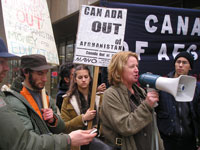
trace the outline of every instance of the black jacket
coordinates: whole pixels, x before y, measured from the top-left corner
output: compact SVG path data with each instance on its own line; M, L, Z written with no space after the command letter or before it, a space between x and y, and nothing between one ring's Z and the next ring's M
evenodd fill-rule
M191 117L190 119L185 112L181 112L183 113L181 114L184 118L187 117L189 118L187 119L183 119L185 122L186 123L190 121L191 121L192 129L194 130L189 130L188 131L188 126L183 124L183 134L184 135L179 135L182 133L177 130L180 129L180 125L181 124L177 123L177 117L179 104L176 102L174 97L170 94L163 91L160 91L159 94L159 100L158 104L159 104L155 109L157 113L157 120L158 128L162 137L162 135L170 137L180 137L182 136L184 139L184 136L190 134L191 131L192 131L192 135L200 139L200 130L198 129L200 124L199 125L200 111L200 87L200 83L198 83L197 82L194 96L193 101L183 104L183 102L178 102L180 103L182 103L181 106L184 111L187 109L187 112L188 110ZM168 77L173 77L174 72L172 72L168 74Z
M58 90L59 88L59 90L56 96L56 104L61 112L61 108L63 101L63 97L62 97L65 93L66 95L67 90L69 89L69 85L65 84L67 83L61 80L59 83Z

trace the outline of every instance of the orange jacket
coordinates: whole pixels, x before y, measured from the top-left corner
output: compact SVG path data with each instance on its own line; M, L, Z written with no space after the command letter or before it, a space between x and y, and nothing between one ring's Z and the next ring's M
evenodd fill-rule
M36 102L30 93L27 89L26 87L23 87L21 91L20 90L20 94L24 96L25 98L29 103L32 107L37 113L40 117L42 120L43 118L41 112L39 109L39 108ZM49 98L47 95L47 103L49 107Z

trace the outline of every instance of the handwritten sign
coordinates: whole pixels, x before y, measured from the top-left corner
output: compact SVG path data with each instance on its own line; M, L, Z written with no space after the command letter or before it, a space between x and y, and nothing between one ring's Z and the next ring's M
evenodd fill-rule
M126 19L127 10L125 9L115 9L99 7L83 5L80 14L78 32L76 44L76 46L74 58L74 63L77 63L98 66L104 66L106 67L111 59L112 56L116 53L123 50L123 45L125 29Z
M47 4L45 0L36 0L32 1L22 0L2 0L2 6L4 22L5 31L6 35L8 48L9 52L15 54L19 56L33 54L40 54L44 55L49 63L55 64L59 64L58 56L54 38L49 14Z

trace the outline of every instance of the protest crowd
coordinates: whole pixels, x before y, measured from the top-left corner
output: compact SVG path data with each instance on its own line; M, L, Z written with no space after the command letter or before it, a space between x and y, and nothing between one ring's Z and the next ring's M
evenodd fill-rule
M110 23L93 20L91 27L91 35L82 39L77 35L76 49L73 62L66 60L60 64L52 63L48 61L58 57L50 52L46 55L41 52L42 48L36 53L28 53L20 56L9 49L9 45L0 36L0 150L200 150L200 83L192 73L196 69L199 53L196 49L199 43L181 45L168 43L163 40L160 46L160 50L153 53L146 52L149 47L154 48L154 44L158 44L156 34L161 34L166 37L165 41L169 41L169 34L173 34L174 30L170 26L173 21L173 15L165 15L157 13L157 15L146 15L145 21L137 20L136 24L144 24L145 32L150 36L142 40L138 35L138 39L134 40L135 44L135 50L122 40L124 39L127 10L123 8L119 9L90 6L84 5L80 19L78 33L84 27L85 31L88 26L80 21L84 18L88 23L90 17L98 18L102 17L106 20L112 19L119 22ZM47 77L54 68L57 67L58 77L59 82L56 91L55 98L51 96L45 88L45 85L50 82ZM168 67L170 71L164 76L151 73L160 68L156 68L151 64L160 62L164 59L171 63ZM5 81L11 65L12 69L12 61L18 61L21 65L15 73L16 77L11 82ZM189 36L183 28L187 30L182 16L178 16L177 31L175 36ZM191 30L191 36L200 35L199 18L195 18ZM175 47L168 58L167 49L170 44ZM146 62L149 62L149 72L143 74ZM188 50L179 51L177 45L181 47L189 46ZM38 20L38 28L43 27L42 21L35 16ZM54 41L53 36L45 34L48 40ZM161 21L159 15L163 16L162 28L157 22ZM140 11L140 6L135 5L136 11ZM141 31L136 29L135 34ZM5 1L4 5L11 3ZM92 41L94 38L98 37L96 41ZM157 60L152 63L155 56ZM130 33L125 34L131 37ZM107 42L110 37L111 40Z
M139 76L139 71L138 67L139 63L137 54L129 51L116 53L112 58L108 68L108 77L109 87L105 88L105 84L100 85L96 92L95 105L94 110L90 109L92 85L93 80L89 69L87 65L80 65L72 66L73 70L68 69L66 86L69 86L62 96L63 100L61 107L61 115L57 114L57 110L60 105L56 106L56 101L49 97L47 92L45 92L46 108L44 105L42 91L47 81L47 72L52 66L47 63L46 59L43 55L37 54L25 55L20 58L10 53L1 38L0 43L0 53L1 65L0 63L1 83L5 77L6 73L9 69L7 61L11 59L21 59L21 65L20 76L15 79L11 85L1 92L1 104L0 108L1 112L1 140L0 149L75 149L90 150L91 142L97 133L89 134L94 128L98 128L98 136L105 144L109 145L116 150L135 150L133 149L145 150L149 148L157 150L175 150L179 149L184 150L197 150L199 147L200 107L200 83L196 84L194 95L192 102L177 102L169 93L161 91L149 91L141 87L137 84ZM176 78L182 75L189 75L189 71L193 68L193 56L186 52L181 52L174 59L175 70L169 74L169 78ZM86 129L89 121L93 123L92 129ZM157 102L158 106L154 107Z

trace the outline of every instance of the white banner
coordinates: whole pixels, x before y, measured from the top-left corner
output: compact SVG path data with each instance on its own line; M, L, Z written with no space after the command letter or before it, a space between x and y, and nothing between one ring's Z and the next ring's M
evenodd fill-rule
M110 61L112 56L116 53L123 50L123 43L124 39L125 29L127 10L125 9L118 9L99 7L83 5L80 14L79 20L78 35L77 33L76 47L74 57L74 63L84 64L98 66L104 66L104 67L108 66L109 62Z
M6 35L8 48L9 52L15 54L19 56L33 54L41 54L47 57L47 63L59 64L58 56L53 33L50 17L46 0L2 0L2 6L4 22L5 31Z

